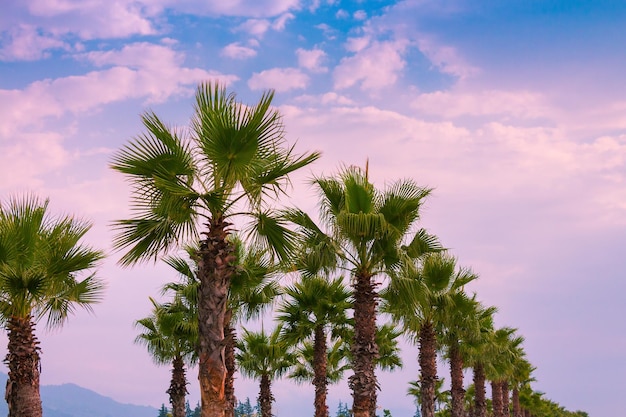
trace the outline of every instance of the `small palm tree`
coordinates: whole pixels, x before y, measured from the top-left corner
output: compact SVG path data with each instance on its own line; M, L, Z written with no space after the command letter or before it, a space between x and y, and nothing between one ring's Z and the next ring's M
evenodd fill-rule
M280 113L271 107L273 92L264 93L257 105L247 106L237 101L236 96L217 84L201 84L197 89L194 114L188 134L169 127L151 112L141 117L147 132L131 142L113 156L111 167L127 176L132 181L134 218L116 221L115 248L128 250L121 259L121 264L126 265L157 258L182 243L197 248L192 257L197 267L197 276L200 282L198 297L199 331L199 377L203 417L223 417L228 407L225 394L226 366L224 358L224 327L230 283L237 269L235 247L229 239L236 218L247 218L251 235L280 256L286 256L290 251L293 235L265 204L268 198L272 199L284 192L292 172L309 164L319 158L319 153L295 155L292 146L286 146Z
M172 366L172 374L170 386L167 392L169 394L173 417L185 417L186 413L185 407L186 387L188 383L185 374L185 365L193 365L197 360L196 349L198 328L197 323L197 314L184 303L178 296L173 302L160 304L151 298L153 306L152 314L148 317L136 321L136 325L141 331L134 341L139 344L146 346L156 364L162 365L167 364Z
M434 406L435 386L437 379L437 366L436 362L437 342L437 330L442 328L452 311L457 308L456 303L463 298L458 296L467 283L477 278L471 271L464 269L456 270L456 259L444 253L426 255L419 268L412 262L406 264L400 276L394 278L388 288L383 294L384 304L383 309L392 315L414 339L419 344L420 386L423 391L421 397L422 417L433 417L435 411Z
M350 307L350 292L345 288L341 277L330 281L320 277L305 278L284 290L287 298L278 309L278 319L283 325L283 339L285 343L293 345L312 339L313 343L313 384L315 388L315 397L314 401L315 417L328 417L329 413L326 401L328 380L328 355L327 342L329 329L340 329L348 324L347 311Z
M8 353L5 360L9 368L9 372L5 397L8 403L9 417L42 417L42 409L39 388L40 362L39 343L35 334L35 323L45 317L49 327L61 326L77 306L90 310L92 305L101 299L104 288L103 282L91 274L78 281L78 276L94 268L103 257L102 253L79 242L90 228L89 224L68 216L53 218L48 213L48 200L42 201L32 195L22 198L14 198L0 204L0 321L8 332Z
M277 327L269 336L262 330L258 332L253 332L243 329L243 336L237 346L239 351L236 356L241 373L246 377L260 380L260 393L258 399L261 410L261 417L272 417L271 409L274 398L271 391L271 382L277 378L283 376L294 363L295 358L291 350L293 348L281 339L281 328Z

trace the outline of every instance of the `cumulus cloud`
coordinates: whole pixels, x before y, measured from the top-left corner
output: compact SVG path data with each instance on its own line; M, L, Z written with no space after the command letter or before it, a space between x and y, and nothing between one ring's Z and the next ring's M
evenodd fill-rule
M45 34L32 25L21 24L12 28L0 37L0 60L11 61L28 61L41 59L48 56L51 49L70 49L70 45L51 34Z
M402 57L405 47L402 43L396 42L375 42L367 48L361 50L353 56L342 59L339 65L335 68L333 76L335 89L345 89L360 84L361 88L367 90L376 90L394 84L398 77L399 72L404 68L405 62Z
M147 8L138 2L127 0L121 0L113 2L61 0L31 0L24 3L38 25L46 30L57 35L74 34L83 39L110 38L119 38L138 34L143 35L156 34L157 30L151 21L161 9L157 8Z
M288 21L293 19L296 17L291 13L284 13L284 14L280 16L277 19L276 18L272 24L272 29L273 29L277 31L283 31L285 28Z
M457 77L462 79L477 74L480 69L470 64L458 53L457 49L451 46L441 44L426 36L421 35L417 40L418 49L438 68L443 72Z
M253 90L266 89L273 89L279 92L283 92L295 89L305 89L309 81L308 76L296 68L274 68L272 69L263 71L259 73L254 73L248 82L249 88Z
M323 66L322 64L327 55L323 50L316 48L311 50L307 50L300 48L296 50L296 54L298 59L298 63L300 67L307 69L312 72L320 73L324 73L328 71L328 68Z
M228 45L221 50L221 55L233 59L247 59L256 56L257 52L255 49L248 47L244 46L237 42Z
M520 118L539 118L554 114L554 110L548 105L545 97L541 94L529 91L518 91L486 90L475 92L466 92L454 91L438 91L431 93L420 94L412 102L412 107L423 113L439 115L443 117L452 118L467 115L476 116L499 115L507 115Z
M236 27L235 30L236 31L244 32L257 37L261 37L270 29L271 25L270 21L266 19L248 19L243 23Z
M0 90L0 138L9 136L23 126L36 124L42 119L48 117L58 117L64 114L88 111L109 103L135 98L144 98L150 102L160 102L173 95L190 94L197 82L209 79L219 79L226 84L234 81L237 77L197 68L183 67L184 56L166 46L146 43L129 44L120 50L88 52L79 57L103 69L80 75L38 81L32 83L22 90Z

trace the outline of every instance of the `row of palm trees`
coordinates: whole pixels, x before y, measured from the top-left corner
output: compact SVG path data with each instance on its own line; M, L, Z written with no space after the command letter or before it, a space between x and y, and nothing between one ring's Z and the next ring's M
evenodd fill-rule
M175 295L166 304L153 303L153 314L137 323L143 330L138 340L144 342L154 355L163 355L167 338L190 337L193 343L179 343L171 358L175 373L169 395L180 396L186 389L183 362L198 362L202 417L231 416L234 405L233 375L236 361L236 324L261 312L265 301L280 290L272 275L285 270L300 274L302 285L340 275L350 283L349 302L351 313L345 324L333 325L336 334L325 335L314 326L311 341L315 367L301 361L301 376L312 370L316 393L316 415L328 415L324 397L332 362L322 354L324 341L331 342L325 350L345 359L353 374L349 377L355 417L374 417L377 404L376 366L395 366L390 353L383 351L377 317L385 313L394 325L381 331L409 334L420 346L420 384L422 415L431 416L437 349L448 349L447 356L464 359L467 366L473 366L476 391L474 415L484 416L484 378L492 380L492 392L504 392L493 409L499 414L508 400L507 384L514 384L517 373L513 365L495 365L485 357L522 358L521 349L480 336L499 333L488 326L490 311L462 290L475 277L470 271L460 270L435 237L417 226L421 205L431 190L417 186L412 180L400 180L378 191L368 179L368 168L345 167L335 176L312 179L320 197L318 221L300 209L273 209L268 203L287 192L290 174L320 158L319 152L295 154L293 146L286 144L281 116L271 105L273 92L264 93L256 105L246 106L219 85L209 83L198 86L193 117L188 130L170 127L149 111L142 118L146 130L113 155L110 167L126 176L132 186L132 218L115 221L115 248L125 251L120 261L122 266L161 259L170 252L185 249L189 259L164 258L187 280L170 284L164 291ZM39 356L33 322L47 316L49 325L61 324L76 305L86 307L100 298L104 284L92 274L81 280L76 277L95 268L103 253L78 243L90 226L73 218L46 219L46 203L31 197L23 201L11 200L0 211L0 312L9 333L9 380L7 396L11 416L41 416L38 388ZM240 371L252 375L244 354L252 351L247 341L269 342L297 336L302 330L289 321L291 311L286 303L279 312L285 323L281 331L260 334L244 330L237 357ZM453 394L458 397L463 388L459 384L458 359L454 359ZM475 309L477 318L463 322L462 308ZM240 228L250 250L235 238L235 227ZM261 403L264 414L271 413L271 391L269 400ZM279 357L292 362L301 356L285 353ZM439 341L445 335L458 344ZM327 372L319 369L326 360ZM296 286L284 292L300 290Z

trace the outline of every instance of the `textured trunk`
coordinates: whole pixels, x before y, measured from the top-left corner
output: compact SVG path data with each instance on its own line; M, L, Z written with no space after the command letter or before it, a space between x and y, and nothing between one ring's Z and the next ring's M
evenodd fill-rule
M225 391L226 368L224 346L224 323L230 280L234 272L234 263L236 259L233 245L227 242L229 224L221 218L211 220L206 238L202 241L198 254L198 273L200 280L200 284L198 304L199 328L199 373L200 391L202 406L202 417L225 417L227 406Z
M435 409L435 392L437 376L436 355L436 336L432 323L426 323L421 326L419 337L419 360L421 376L420 375L421 391L420 395L421 399L421 409L422 417L434 417Z
M181 357L176 357L173 362L172 377L170 386L167 392L169 396L172 407L172 417L185 417L186 413L185 404L185 398L187 391L186 387L187 383L185 372L184 363Z
M260 383L260 394L258 399L261 410L261 417L272 417L272 403L274 399L271 392L271 381L268 375L262 375Z
M313 384L315 388L315 397L314 401L315 417L329 417L329 412L327 404L327 355L326 334L323 326L316 326L314 338L314 375Z
M512 393L512 401L513 413L513 417L522 417L521 409L520 404L519 391L517 387L514 387Z
M9 370L5 396L8 406L8 417L42 417L42 407L39 388L40 384L40 368L39 343L34 333L35 326L31 316L24 318L10 317L7 324L8 332L8 353L5 360Z
M450 348L450 362L451 384L451 417L464 417L464 403L465 391L463 387L463 360L461 356L458 343L454 343Z
M234 413L236 402L234 383L234 374L236 370L235 361L235 352L236 338L235 329L231 326L232 314L232 310L228 309L226 314L224 327L225 341L225 364L227 373L225 383L226 408L225 413L226 417L234 417Z
M501 386L502 408L502 415L503 417L507 417L510 415L509 406L509 384L507 380L505 380L501 382Z
M475 388L474 417L486 417L486 397L485 380L485 376L484 367L482 363L477 363L474 367L473 380Z
M353 417L371 417L376 408L376 396L377 382L374 370L376 360L378 356L378 349L375 338L376 332L376 314L377 296L370 274L357 274L355 278L354 291L354 316L355 334L351 349L353 360L353 369L354 373L349 379L349 385L352 391L353 399Z
M492 399L493 417L504 417L502 399L502 384L498 381L496 382L492 381L491 384L492 395Z

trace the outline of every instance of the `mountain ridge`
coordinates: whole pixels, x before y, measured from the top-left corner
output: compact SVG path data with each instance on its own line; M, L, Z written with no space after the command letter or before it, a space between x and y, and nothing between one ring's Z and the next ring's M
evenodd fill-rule
M158 409L148 406L120 403L108 397L73 383L66 383L58 385L44 385L40 388L44 417L158 417ZM8 410L6 402L0 400L0 415L8 415ZM0 386L4 387L8 378L6 374L0 372Z

